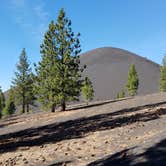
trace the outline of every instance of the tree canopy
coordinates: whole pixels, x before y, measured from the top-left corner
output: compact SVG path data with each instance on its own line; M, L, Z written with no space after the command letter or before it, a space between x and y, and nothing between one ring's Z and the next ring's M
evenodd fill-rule
M129 67L128 78L126 86L128 93L130 96L133 96L137 94L137 92L139 84L139 80L137 72L134 64L131 64L130 69Z
M17 71L15 73L15 77L12 82L13 85L12 85L15 91L15 95L16 103L22 106L22 108L21 112L24 113L25 113L25 111L29 112L29 104L33 102L31 101L34 100L33 87L33 82L32 71L30 65L28 61L28 57L27 57L25 49L23 49L19 58L19 61L17 65L16 64ZM27 106L27 111L26 109Z
M162 62L162 66L160 68L160 91L162 92L166 92L166 54L163 58Z
M37 73L36 82L36 88L38 95L39 100L46 108L50 108L53 113L57 105L61 105L61 110L65 110L66 106L66 102L74 101L79 99L81 88L82 79L81 78L81 74L83 71L83 67L80 66L80 59L78 55L81 51L79 38L80 34L75 35L71 27L71 21L66 16L64 9L61 9L58 16L56 22L52 21L49 25L48 31L45 33L44 40L41 46L41 51L42 59L36 67L36 75Z
M88 77L85 77L85 79L82 86L82 95L84 99L87 103L88 105L88 101L92 100L94 96L94 92L92 83Z

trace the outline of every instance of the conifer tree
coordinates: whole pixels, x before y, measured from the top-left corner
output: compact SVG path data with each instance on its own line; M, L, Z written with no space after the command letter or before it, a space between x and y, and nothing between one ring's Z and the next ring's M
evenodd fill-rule
M19 62L16 67L17 69L17 71L15 73L15 77L12 82L14 87L16 103L21 105L22 107L21 112L24 113L25 113L26 109L26 105L28 109L29 108L30 101L31 103L34 98L33 95L35 95L31 92L33 92L33 85L32 74L29 62L28 61L28 60L25 49L23 49L19 58ZM26 110L28 111L30 110Z
M93 99L94 95L94 92L92 83L88 77L85 77L85 79L82 86L82 95L88 106L88 102Z
M162 66L160 68L160 91L162 92L166 92L166 55L165 55L162 62Z
M123 89L117 94L117 99L124 98L125 97L125 93Z
M119 94L118 92L115 99L119 99Z
M7 99L6 104L4 108L2 114L4 115L2 116L7 116L13 114L15 112L16 108L14 101L14 93L13 89L10 89Z
M5 97L2 91L1 86L0 89L0 117L1 119L3 108L4 110L5 104Z
M139 84L139 80L137 72L134 64L133 63L130 67L128 74L128 78L126 87L127 87L128 94L131 96L133 96L137 94L137 92Z
M44 40L41 46L42 59L36 67L37 78L36 87L38 94L39 101L46 107L51 109L52 112L54 112L57 105L60 105L63 112L66 108L66 102L74 101L79 99L81 88L81 82L82 84L81 75L83 69L80 65L80 60L78 55L81 51L79 38L80 34L75 35L71 27L71 21L66 17L65 10L61 9L58 17L56 22L51 21L49 28L44 37Z
M34 107L35 103L34 102L36 99L34 87L34 81L35 77L33 73L31 72L29 75L28 80L27 78L26 91L26 96L25 94L26 100L26 112L29 112L30 110L30 105L33 105Z

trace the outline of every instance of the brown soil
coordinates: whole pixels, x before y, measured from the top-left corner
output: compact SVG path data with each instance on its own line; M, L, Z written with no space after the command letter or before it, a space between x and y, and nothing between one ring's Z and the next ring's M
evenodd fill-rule
M150 165L156 165L156 163L163 166L166 162L166 94L164 93L150 95L137 97L130 99L126 99L116 102L108 101L104 104L103 102L97 103L91 103L88 107L84 106L80 106L80 108L70 107L70 111L63 112L49 113L48 112L16 116L6 119L0 120L0 165L13 166L13 165L22 166L26 165L30 166L41 165L39 166L54 165L82 166L85 165L123 165L127 166Z

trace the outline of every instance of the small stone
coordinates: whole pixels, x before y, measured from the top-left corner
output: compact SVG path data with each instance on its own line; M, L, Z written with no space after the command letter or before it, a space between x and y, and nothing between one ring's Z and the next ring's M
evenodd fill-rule
M68 147L67 146L67 151L71 151L72 150Z
M44 156L41 156L42 159L40 160L43 162L47 161L46 160Z
M20 154L19 153L18 157L22 157L24 155Z
M88 157L85 157L85 160L88 160Z
M28 164L30 162L26 161L25 160L24 164Z
M110 142L106 141L105 140L105 144L108 144Z

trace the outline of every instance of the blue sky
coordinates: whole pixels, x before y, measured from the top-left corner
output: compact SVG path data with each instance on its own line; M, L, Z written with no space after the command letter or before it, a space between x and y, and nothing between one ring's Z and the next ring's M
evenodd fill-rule
M84 52L98 47L109 46L121 48L131 51L154 61L160 63L163 56L166 52L166 0L1 0L0 13L1 26L0 27L0 53L1 57L0 64L0 84L5 91L10 87L16 64L22 48L26 48L27 54L32 65L40 60L40 45L42 41L44 32L46 32L49 22L56 19L60 8L64 8L68 16L72 21L73 31L81 33L82 52Z

